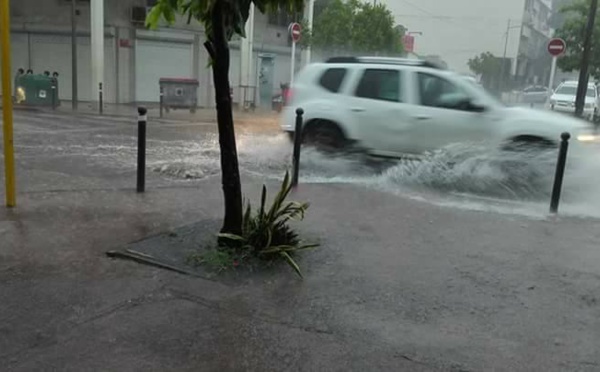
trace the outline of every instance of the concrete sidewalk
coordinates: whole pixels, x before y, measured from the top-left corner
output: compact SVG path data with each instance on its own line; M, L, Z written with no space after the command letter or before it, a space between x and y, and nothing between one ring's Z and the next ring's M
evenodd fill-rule
M302 184L293 198L312 202L307 220L298 226L304 237L321 242L322 247L301 257L305 280L300 282L292 272L268 273L234 285L188 277L130 262L106 259L105 252L136 240L192 222L222 218L221 185L217 175L187 182L166 180L161 174L149 173L146 194L135 194L133 169L98 162L98 153L87 154L74 145L84 142L97 143L121 136L122 127L106 125L105 132L64 129L76 152L50 155L45 147L37 147L38 141L48 141L48 133L34 130L36 122L17 125L19 185L26 185L15 210L0 209L0 366L6 371L397 371L469 371L492 370L521 371L600 371L600 318L598 220L561 218L554 220L453 209L349 184ZM244 175L244 193L256 201L263 181L273 190L278 184L256 176ZM111 154L125 147L111 142Z
M138 115L137 110L140 106L145 107L148 111L148 117L155 119L160 118L160 110L158 104L142 104L138 105L130 104L105 104L102 115L134 118ZM187 110L173 110L168 113L164 110L163 114L163 119L193 122L216 122L216 108L198 108L194 114ZM234 119L245 121L261 119L271 119L277 117L277 112L258 109L254 111L234 110ZM87 102L80 102L76 113L82 115L100 115L98 108L91 103ZM70 101L61 101L61 105L56 108L56 113L73 114L72 105ZM52 110L50 107L43 110L48 111Z
M319 237L323 247L302 259L306 280L300 283L291 272L229 287L217 282L191 278L128 262L107 260L103 251L191 221L219 218L221 205L218 181L212 178L189 187L151 189L146 195L137 195L131 190L107 190L25 194L18 209L1 211L2 254L0 268L1 292L0 364L12 371L71 370L137 371L148 370L256 371L375 370L454 370L458 371L497 370L591 371L600 369L597 347L600 333L597 263L600 259L596 244L600 235L593 224L582 221L549 222L446 209L343 185L303 185L297 198L311 200L314 205L301 229L307 237ZM258 184L246 179L246 190L257 196Z

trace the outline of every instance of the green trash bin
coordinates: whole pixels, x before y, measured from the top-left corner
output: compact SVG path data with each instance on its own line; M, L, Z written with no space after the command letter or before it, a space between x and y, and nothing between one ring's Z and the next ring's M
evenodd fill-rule
M42 75L26 74L18 75L15 80L15 103L20 105L35 106L41 106L56 107L60 104L59 97L58 74L54 72L54 76L51 76L47 73Z

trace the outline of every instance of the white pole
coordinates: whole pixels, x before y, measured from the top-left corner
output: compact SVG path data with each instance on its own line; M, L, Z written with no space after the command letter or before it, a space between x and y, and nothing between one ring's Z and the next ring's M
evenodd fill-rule
M102 84L103 95L107 90L103 83L104 77L104 0L91 0L91 62L92 92L91 96L92 102L99 102L99 97L100 87Z
M307 21L307 25L308 29L312 32L314 31L313 27L314 17L314 10L315 0L309 0L306 7L304 16ZM312 53L310 45L304 49L303 64L305 66L311 63Z
M296 47L296 42L292 42L291 62L291 74L290 85L293 84L294 80L295 68Z
M244 91L246 86L248 85L248 55L250 27L251 21L249 17L245 25L245 33L246 37L240 39L240 65L239 84L242 89L242 95L246 94Z
M548 86L549 92L553 92L552 91L554 84L555 75L557 62L557 57L555 56L552 57L552 62L550 75L549 82Z
M252 2L250 6L249 21L249 28L247 36L248 40L248 54L247 73L248 85L253 86L251 99L256 103L256 99L255 95L256 89L256 78L252 79L254 70L253 65L254 34L255 16L255 7Z

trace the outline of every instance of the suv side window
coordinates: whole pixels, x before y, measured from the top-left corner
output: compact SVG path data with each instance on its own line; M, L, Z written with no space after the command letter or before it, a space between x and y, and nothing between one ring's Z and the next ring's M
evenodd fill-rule
M366 69L357 87L355 94L358 97L370 99L397 102L401 102L400 77L400 71L396 70L380 69Z
M432 107L461 110L466 110L465 104L470 98L468 94L461 88L443 78L430 74L418 72L418 78L419 84L421 105Z
M346 75L348 69L342 68L330 68L324 72L319 81L319 85L330 92L334 93L338 93Z

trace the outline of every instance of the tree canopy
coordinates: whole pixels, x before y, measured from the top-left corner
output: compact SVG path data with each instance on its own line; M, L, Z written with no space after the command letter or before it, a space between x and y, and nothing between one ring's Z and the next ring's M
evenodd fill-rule
M373 4L356 0L321 0L321 7L314 20L311 40L314 47L332 50L368 52L399 53L403 52L402 38L403 34L401 28L396 28L392 12L383 4Z
M565 18L562 26L555 31L555 36L564 39L567 45L566 52L563 56L558 58L558 66L564 71L570 72L579 69L583 51L584 37L584 33L587 23L587 19L590 7L590 0L578 0L560 9ZM592 76L596 78L600 78L600 50L597 46L600 41L600 17L597 15L592 38L592 45L589 71Z
M156 4L152 9L147 18L146 24L150 27L154 28L158 26L161 18L163 18L170 24L175 22L177 13L186 17L188 22L195 20L204 25L208 40L211 41L215 6L217 3L222 7L223 19L223 24L228 41L236 34L245 37L245 24L249 17L250 7L252 3L257 7L260 12L264 13L281 9L291 13L303 11L305 2L304 0L158 0Z
M479 55L472 58L468 60L467 64L471 71L477 75L486 76L494 75L499 73L501 68L501 63L499 59L490 52L484 52Z

